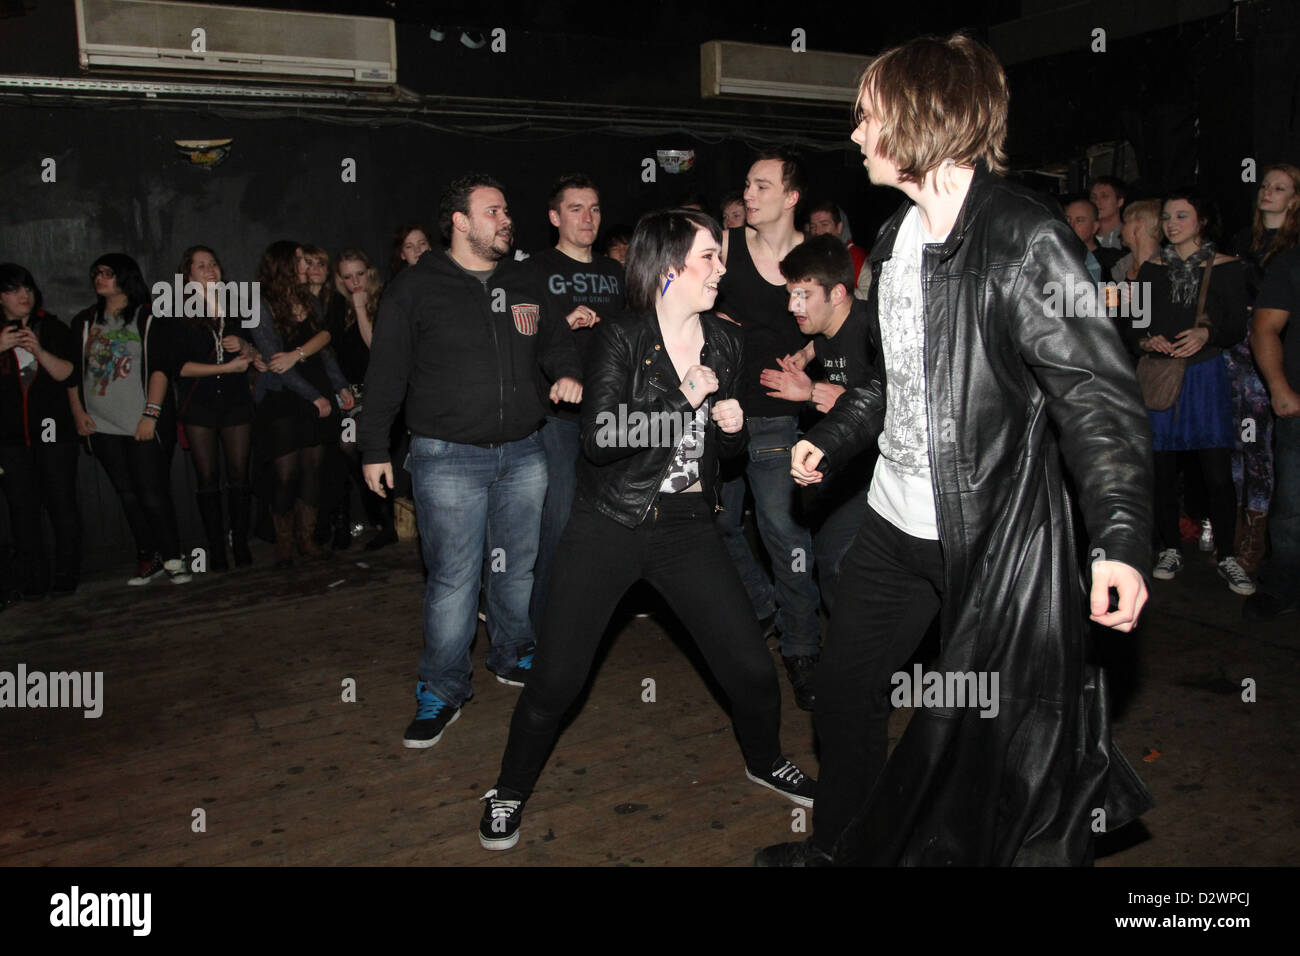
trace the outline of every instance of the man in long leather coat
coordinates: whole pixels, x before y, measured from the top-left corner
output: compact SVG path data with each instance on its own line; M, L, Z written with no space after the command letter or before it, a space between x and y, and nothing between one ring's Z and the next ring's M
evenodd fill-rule
M869 325L880 358L871 384L850 390L792 452L794 477L808 485L879 438L881 452L866 518L842 566L841 593L817 679L816 725L823 749L812 838L760 851L758 864L1065 865L1090 862L1094 834L1127 823L1151 804L1146 789L1111 744L1104 681L1088 655L1090 620L1126 633L1132 629L1146 599L1151 517L1151 438L1133 372L1110 321L1083 299L1065 301L1057 284L1090 285L1082 245L1045 199L1003 180L1007 103L1006 78L991 52L966 36L918 39L878 57L864 76L856 132L872 183L898 187L909 199L881 230L873 251ZM884 760L890 691L937 613L942 633L937 675L980 675L998 689L992 706L977 708L941 696L921 701L894 753ZM1087 539L1076 543L1062 461L1073 478ZM1090 588L1076 556L1084 547L1090 563Z

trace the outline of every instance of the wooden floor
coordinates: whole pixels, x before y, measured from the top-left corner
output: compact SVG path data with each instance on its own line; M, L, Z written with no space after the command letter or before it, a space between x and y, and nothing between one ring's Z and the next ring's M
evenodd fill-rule
M757 847L799 837L797 807L748 781L729 721L694 660L656 618L619 618L582 710L564 733L527 808L519 847L490 854L478 845L479 799L494 783L517 690L498 683L483 667L487 638L481 626L475 646L475 696L435 749L406 750L399 739L413 712L414 667L420 647L421 574L414 550L405 544L371 555L352 551L327 563L272 573L264 551L255 570L139 589L122 587L121 574L86 583L74 598L21 606L0 614L0 669L104 671L104 716L86 720L78 710L0 710L0 862L10 865L748 865ZM1130 667L1114 735L1161 802L1102 864L1284 864L1297 859L1297 620L1261 629L1241 623L1238 598L1207 592L1214 571L1193 567L1163 593ZM784 749L792 759L816 774L811 718L794 707L782 672ZM1242 703L1239 684L1246 675L1259 680L1259 702ZM356 703L341 700L346 678L356 681ZM206 833L191 829L196 808L206 814ZM645 678L655 680L655 702L642 701ZM908 717L900 710L890 729L896 738Z

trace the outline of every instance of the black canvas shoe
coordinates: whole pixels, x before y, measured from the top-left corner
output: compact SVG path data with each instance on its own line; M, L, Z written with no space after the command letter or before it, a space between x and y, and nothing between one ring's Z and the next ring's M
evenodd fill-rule
M796 706L805 711L811 712L814 708L815 698L813 678L819 661L819 656L795 656L791 657L783 655L783 660L794 694Z
M446 728L460 716L460 707L452 707L428 689L427 684L422 681L417 681L417 712L415 718L404 732L403 745L408 748L419 749L429 748L437 744Z
M522 818L523 799L517 792L504 788L494 788L480 799L486 803L479 830L480 843L486 850L505 850L513 847L518 843L520 826Z
M823 851L812 846L811 841L790 842L773 845L757 852L754 862L755 867L801 867L832 866L831 857Z
M535 652L535 642L531 642L521 647L521 652L514 667L505 672L495 672L498 681L509 686L521 687L525 686L527 680L530 675Z
M747 767L746 775L749 780L779 792L795 803L805 807L813 808L816 781L806 775L791 762L783 757L779 757L769 771L756 773Z

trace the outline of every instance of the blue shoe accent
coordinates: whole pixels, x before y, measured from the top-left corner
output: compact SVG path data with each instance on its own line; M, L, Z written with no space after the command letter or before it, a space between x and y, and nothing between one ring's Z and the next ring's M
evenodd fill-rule
M529 670L532 664L534 655L532 651L518 659L517 665L520 669Z
M447 707L447 703L432 692L426 689L427 685L422 681L418 681L416 689L417 703L417 712L415 720L436 719L442 711Z

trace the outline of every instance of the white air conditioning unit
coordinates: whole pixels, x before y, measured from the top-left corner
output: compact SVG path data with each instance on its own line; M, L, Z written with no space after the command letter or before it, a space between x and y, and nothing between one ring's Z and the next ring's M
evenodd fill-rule
M725 41L709 41L701 45L701 96L706 97L738 97L852 103L856 100L859 78L871 60L871 56L815 51L797 52L785 47Z
M397 84L395 23L388 19L146 0L75 0L81 68L125 67L167 71L190 71L208 74L257 74L383 86Z

